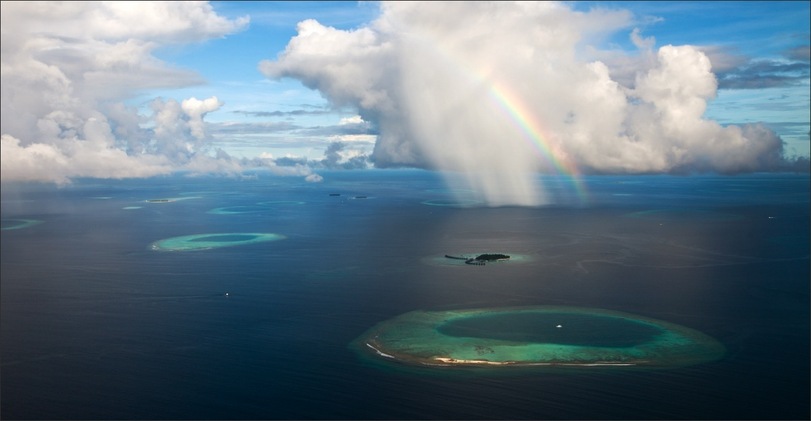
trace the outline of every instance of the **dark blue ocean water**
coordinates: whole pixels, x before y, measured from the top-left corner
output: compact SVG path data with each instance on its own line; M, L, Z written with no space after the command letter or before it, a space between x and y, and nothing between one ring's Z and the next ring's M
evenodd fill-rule
M809 176L755 175L728 177L587 177L587 201L580 200L564 179L541 178L555 204L534 208L466 208L425 204L448 204L455 200L437 175L424 171L325 172L322 184L262 174L253 179L195 178L178 177L115 181L81 180L70 186L3 185L0 288L0 418L6 419L809 419ZM729 351L722 360L684 368L653 370L608 367L572 370L478 370L410 368L358 355L349 344L374 324L412 310L436 310L527 305L566 305L622 311L694 328L721 341ZM279 233L284 240L190 252L163 252L150 249L152 242L170 237L209 233ZM526 262L478 266L437 264L436 256L483 251L527 255ZM42 222L11 230L22 219Z

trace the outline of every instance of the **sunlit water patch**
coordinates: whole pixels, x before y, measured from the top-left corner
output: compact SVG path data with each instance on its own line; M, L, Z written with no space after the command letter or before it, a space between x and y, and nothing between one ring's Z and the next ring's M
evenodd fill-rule
M262 201L264 202L259 202L254 205L245 205L221 207L210 210L206 213L220 215L226 215L247 214L268 212L281 207L302 205L306 202L298 201Z
M203 234L174 237L157 241L150 245L150 249L158 251L192 251L259 243L280 240L286 238L285 236L273 233L221 233L219 234Z
M439 195L474 195L475 191L470 189L450 188L432 188L423 190L427 193Z
M207 213L211 214L224 215L242 214L253 213L259 213L268 211L268 207L253 205L244 205L242 206L234 206L222 207L209 210Z
M731 221L743 219L741 215L720 212L695 209L656 209L629 213L624 216L629 217L642 219L657 220L665 222L690 221Z
M457 199L453 200L443 199L434 199L430 200L426 200L420 203L430 206L451 207L462 208L480 206L484 205L484 202L482 200L474 199Z
M257 203L257 205L262 206L274 207L279 206L286 206L303 205L307 203L303 201L265 201Z
M197 191L183 192L177 193L181 196L186 197L192 196L196 197L200 197L206 195L212 195L221 194L221 192L209 190L210 191Z

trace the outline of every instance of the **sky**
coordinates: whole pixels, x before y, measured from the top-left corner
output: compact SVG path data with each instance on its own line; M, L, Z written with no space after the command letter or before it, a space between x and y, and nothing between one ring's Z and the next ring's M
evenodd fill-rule
M175 172L247 175L258 168L315 182L323 181L325 170L412 167L468 173L467 186L485 192L494 204L537 204L544 199L531 191L532 174L674 174L809 171L809 2L216 2L2 2L2 7L2 150L2 182L39 181L64 185L77 178L121 178L161 176Z

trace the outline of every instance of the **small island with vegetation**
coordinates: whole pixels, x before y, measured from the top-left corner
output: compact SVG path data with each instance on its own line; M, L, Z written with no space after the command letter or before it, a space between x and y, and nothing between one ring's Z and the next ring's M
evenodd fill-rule
M464 260L466 264L475 265L484 265L488 262L500 261L504 261L510 259L510 256L508 255L496 253L485 253L479 255L475 257L455 256L445 254L445 257L451 259Z

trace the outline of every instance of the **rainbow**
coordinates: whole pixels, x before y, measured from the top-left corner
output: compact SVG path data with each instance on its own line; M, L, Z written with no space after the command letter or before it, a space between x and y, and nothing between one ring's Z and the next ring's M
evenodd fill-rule
M545 136L537 119L521 98L509 90L505 85L492 82L488 92L490 98L520 130L524 137L540 155L556 169L558 173L568 176L580 201L585 202L588 198L588 192L578 169L574 163L565 157L565 152L555 149L548 140L548 136Z
M507 85L496 81L483 69L477 69L473 66L463 65L466 60L456 57L451 48L443 47L444 43L440 40L412 34L410 38L421 46L423 51L432 53L435 59L454 69L474 86L487 86L486 95L490 98L495 108L500 109L510 122L516 126L522 134L524 139L539 156L552 165L554 169L571 183L578 198L582 204L588 202L588 191L580 173L574 162L566 157L566 153L549 142L549 136L545 135L537 118L521 96L510 90Z

